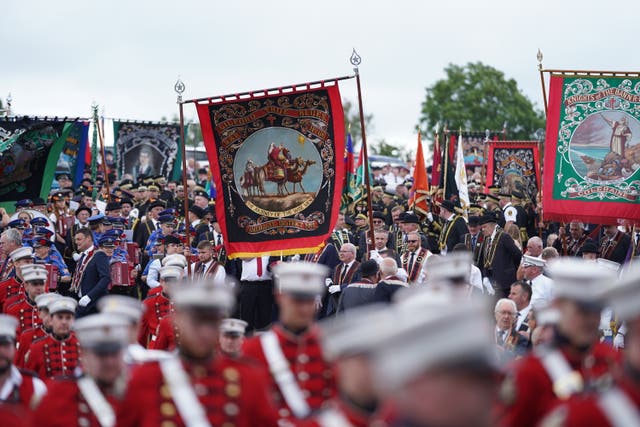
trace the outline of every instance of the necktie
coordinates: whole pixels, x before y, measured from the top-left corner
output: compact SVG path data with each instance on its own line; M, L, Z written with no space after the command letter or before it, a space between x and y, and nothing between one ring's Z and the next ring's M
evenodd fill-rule
M412 252L411 254L410 261L408 265L408 273L411 274L413 269L414 262L415 252Z
M471 240L471 250L474 251L476 246L477 241L477 237L478 236L474 235Z
M489 238L486 240L485 253L485 261L490 251L492 240L493 239Z
M504 343L504 331L500 331L500 330L496 332L497 341L498 345L502 346Z
M79 287L79 285L82 273L82 268L86 254L83 252L80 259L78 261L76 269L74 273L74 276L72 281L71 290L76 291L78 291Z
M343 284L345 280L348 268L347 264L343 264L342 271L340 277L340 283L338 284Z
M200 264L196 273L200 276L204 276L205 264Z
M257 264L257 275L260 279L262 277L263 273L262 256L261 258L260 256L256 258Z
M219 245L217 246L222 245L222 239L221 234L219 234L217 235L217 239L216 244Z

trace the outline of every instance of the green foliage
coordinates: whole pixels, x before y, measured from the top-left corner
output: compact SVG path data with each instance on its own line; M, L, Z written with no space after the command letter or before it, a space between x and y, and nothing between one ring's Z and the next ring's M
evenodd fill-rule
M427 135L439 123L441 127L445 122L449 129L467 129L475 131L494 130L501 130L505 122L507 122L507 139L532 139L534 131L544 127L544 116L542 111L534 107L533 103L520 91L515 80L505 78L504 73L490 66L477 62L462 66L451 64L445 68L446 78L440 80L426 89L426 97L421 110L420 125L428 130Z
M394 157L405 159L407 154L405 147L399 147L387 142L384 138L373 143L369 144L369 152L374 154L379 155Z

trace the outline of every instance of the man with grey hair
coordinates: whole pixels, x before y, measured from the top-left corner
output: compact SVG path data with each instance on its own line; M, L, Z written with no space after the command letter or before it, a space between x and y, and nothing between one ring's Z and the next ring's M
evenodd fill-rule
M560 257L558 252L555 248L551 247L547 247L545 248L544 248L541 254L541 258L546 261L548 262L552 259Z
M537 236L532 236L527 242L526 250L525 254L535 257L540 257L543 251L543 243L541 238ZM517 280L522 280L524 277L524 267L522 261L517 271L516 276Z
M524 275L524 279L530 281L532 289L532 294L531 303L534 305L547 305L552 302L554 295L554 287L552 279L542 274L546 265L546 261L540 257L533 257L526 255L523 257Z
M578 221L572 221L569 225L569 235L567 235L564 227L560 227L558 239L554 242L553 246L558 252L564 256L578 256L581 247L589 239L588 234L585 233L585 227L583 223Z
M332 278L327 278L325 284L328 290L328 301L327 305L326 316L332 315L336 313L341 292L347 285L360 279L360 263L355 259L357 251L356 246L351 243L344 243L339 250L339 258L341 262L335 268L333 272Z
M373 298L374 302L382 302L391 303L394 294L399 290L408 287L407 282L402 280L398 276L398 267L395 260L392 258L385 258L380 261L380 274L381 278L376 287Z
M499 356L501 360L506 362L514 357L525 353L527 344L526 339L517 333L515 329L517 310L516 304L513 300L506 298L501 298L496 303L494 312L496 323L495 333L496 345L500 351Z
M16 229L7 229L0 236L0 254L4 259L0 267L0 281L3 281L13 276L14 272L14 267L11 261L9 254L22 246L22 234L20 230Z

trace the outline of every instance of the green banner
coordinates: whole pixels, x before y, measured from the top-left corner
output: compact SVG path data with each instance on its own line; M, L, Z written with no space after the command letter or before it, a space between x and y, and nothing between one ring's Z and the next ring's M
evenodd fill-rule
M560 219L581 218L585 220L614 222L620 219L638 219L640 185L640 77L580 76L553 76L551 79L549 109L545 147L545 172L544 177L545 217Z
M30 118L0 120L0 201L0 205L10 212L14 211L14 204L17 200L41 197L46 200L51 189L57 163L69 133L73 126L73 122L57 121L48 121Z

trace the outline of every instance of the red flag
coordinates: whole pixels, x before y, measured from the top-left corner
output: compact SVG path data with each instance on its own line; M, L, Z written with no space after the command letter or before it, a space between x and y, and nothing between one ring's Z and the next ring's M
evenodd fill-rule
M416 158L414 168L412 194L408 205L413 208L413 210L424 215L426 215L429 211L429 205L427 200L429 192L429 184L427 176L424 158L420 132L418 135L418 144Z
M457 139L455 134L451 134L449 139L448 148L449 157L448 161L449 163L454 162L455 162L455 152Z
M432 186L437 188L440 184L442 158L440 146L439 141L439 136L436 132L435 138L432 164L431 181Z

